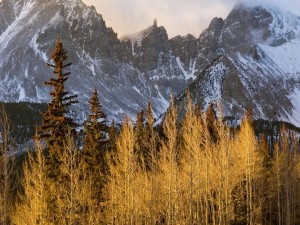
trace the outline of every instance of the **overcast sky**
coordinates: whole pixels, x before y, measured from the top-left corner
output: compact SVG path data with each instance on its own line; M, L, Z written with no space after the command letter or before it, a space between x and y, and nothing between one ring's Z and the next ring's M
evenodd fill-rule
M117 32L119 37L121 37L125 34L131 34L144 29L151 25L156 17L159 26L165 26L170 38L179 35L185 35L190 33L198 37L202 31L206 28L213 17L220 17L225 18L236 3L241 1L235 0L82 0L88 5L94 5L99 13L102 14L107 26L112 27L115 32ZM275 4L280 7L293 12L300 16L300 0L245 0L252 4L255 2L267 4Z

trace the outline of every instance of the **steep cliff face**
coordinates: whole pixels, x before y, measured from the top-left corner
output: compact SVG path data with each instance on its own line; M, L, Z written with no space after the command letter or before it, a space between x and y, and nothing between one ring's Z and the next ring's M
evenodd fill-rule
M195 60L196 74L197 78L189 87L191 94L196 102L200 103L205 108L211 102L220 102L225 116L233 116L241 119L246 108L253 108L255 118L274 119L286 120L300 126L300 108L298 104L300 85L300 17L287 12L283 12L275 8L255 7L249 7L239 3L231 12L225 20L217 18L213 19L209 27L202 33L197 41L198 58L190 57L190 60ZM179 109L183 112L183 101L186 93L182 93L178 99ZM175 51L179 58L184 53ZM186 56L195 54L185 52Z
M186 86L186 81L184 76L178 65L170 44L166 30L163 26L158 27L155 19L153 25L142 31L128 36L123 39L122 43L127 49L131 49L131 52L128 51L126 59L132 63L133 67L138 68L148 81L154 84L155 89L166 99L169 99L171 92L174 94L179 94L178 90L183 90ZM169 105L167 101L165 105Z
M24 101L43 102L49 99L48 90L44 85L44 81L49 79L52 73L50 69L45 66L45 62L49 62L51 54L57 35L59 35L69 56L69 60L72 64L71 69L71 76L67 83L67 89L79 96L79 103L76 107L80 109L86 109L88 99L92 92L93 88L97 88L100 94L101 101L107 114L119 120L126 114L134 116L138 110L146 108L147 101L152 100L155 115L162 114L167 108L171 90L177 94L185 88L186 82L177 64L171 49L165 29L156 25L149 28L145 35L140 36L138 41L130 40L120 41L112 28L107 27L101 15L97 13L94 7L88 7L79 0L54 0L50 1L26 0L3 0L0 4L0 74L1 78L0 87L0 101Z

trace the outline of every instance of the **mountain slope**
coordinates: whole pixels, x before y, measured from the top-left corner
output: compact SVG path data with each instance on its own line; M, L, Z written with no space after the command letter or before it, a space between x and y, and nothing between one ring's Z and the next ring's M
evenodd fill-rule
M113 29L107 26L101 15L97 13L94 7L88 7L79 0L2 0L0 6L0 101L20 101L47 102L49 98L48 91L43 82L51 77L52 71L44 65L49 59L58 34L69 54L69 61L73 63L67 89L79 96L79 104L75 107L80 114L88 109L87 102L94 88L98 88L101 102L110 119L114 118L120 121L125 114L135 117L136 111L146 108L148 99L152 101L155 117L164 113L169 103L170 93L178 95L177 102L182 116L187 83L194 100L206 108L209 102L220 102L225 116L242 117L246 108L252 107L255 118L287 120L300 127L300 18L293 14L269 7L251 7L238 3L226 19L214 18L208 28L197 38L190 35L176 37L169 40L165 28L157 25L156 19L152 26L138 33L119 39Z
M51 70L45 66L45 62L49 62L50 57L57 35L61 38L69 56L69 61L72 62L70 78L67 83L67 89L74 94L78 94L80 103L76 107L80 109L86 109L87 103L94 87L98 89L102 105L109 116L121 120L125 113L134 116L137 111L146 107L148 99L152 101L154 110L156 115L163 113L167 107L171 90L176 94L183 90L187 83L177 64L169 45L167 34L163 27L151 26L148 30L148 34L142 39L137 52L128 51L134 44L132 40L120 41L112 28L107 27L101 15L97 13L94 7L88 7L79 0L66 1L60 0L49 1L43 0L3 0L0 4L0 74L1 78L0 87L0 101L23 101L44 102L49 100L48 90L44 85L44 81L51 77ZM152 47L157 43L161 46Z
M213 19L208 29L203 32L197 40L197 57L191 57L187 60L194 60L197 71L197 79L189 86L190 92L195 101L201 104L204 109L210 102L220 102L225 116L233 116L240 119L247 108L253 108L255 118L278 120L286 120L300 127L300 109L299 104L300 94L300 17L274 8L258 7L250 7L239 3L231 12L225 20L218 18ZM178 99L179 110L183 113L183 102L185 98L185 92Z

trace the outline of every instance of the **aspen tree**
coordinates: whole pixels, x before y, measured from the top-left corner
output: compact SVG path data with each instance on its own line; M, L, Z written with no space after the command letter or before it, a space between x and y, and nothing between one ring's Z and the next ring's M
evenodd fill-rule
M177 126L176 128L177 113L174 104L174 98L172 97L169 109L168 109L163 126L163 133L165 138L161 143L159 164L162 175L162 179L164 182L162 185L162 191L167 199L166 205L166 217L165 219L167 224L176 224L177 214L177 203L178 205L177 199L178 195L177 191L178 173L178 160L177 155L178 157L177 140Z
M277 199L278 224L294 224L294 217L293 213L294 209L293 203L294 199L293 194L296 190L298 178L294 171L296 170L297 160L296 154L297 148L295 148L296 144L292 133L284 127L280 132L279 141L275 149L274 170L276 175Z
M147 114L145 128L145 149L146 147L145 161L146 167L144 173L146 173L145 179L147 184L146 189L149 190L149 198L150 198L146 204L148 204L149 214L150 220L150 224L156 224L158 221L159 201L157 196L159 196L160 188L158 184L158 157L157 146L158 138L156 133L153 128L154 124L154 119L152 109L151 102L148 102Z
M269 145L266 134L263 133L260 138L259 143L259 150L262 156L263 161L262 162L263 167L261 185L262 194L261 199L261 210L262 222L263 224L267 224L271 219L273 213L272 204L274 197L273 184L272 186L271 163L270 147Z
M13 153L12 139L10 135L10 125L8 117L6 113L3 105L1 106L0 123L1 134L0 153L0 225L9 225L10 218L10 214L13 200L12 197L12 193L13 189L11 181L12 181L12 177L14 172L14 156L9 154Z
M58 189L60 193L56 193L57 197L57 205L58 211L56 215L60 224L76 224L80 223L80 215L77 213L80 212L80 197L81 193L78 191L80 187L80 175L79 164L78 149L73 138L71 129L69 130L67 138L63 150L61 157L62 162L60 166L60 174L58 183L60 184Z
M293 202L292 207L292 213L293 217L291 223L294 224L299 224L300 222L300 194L299 196L300 190L300 178L298 168L300 162L299 159L300 161L299 155L300 157L300 146L298 134L295 132L293 132L291 136L291 140L293 153L293 160L294 164L293 169L293 175L294 179L293 186L293 190L292 192L293 194L291 198Z
M205 197L208 196L208 166L209 162L207 161L207 157L209 149L209 143L211 142L206 125L205 115L201 111L199 103L195 108L195 112L194 114L196 118L195 122L197 125L196 129L198 130L199 140L198 146L200 150L195 152L195 171L196 176L195 179L196 185L195 183L196 190L195 188L196 206L196 215L195 215L197 223L203 224L208 223L208 198Z
M235 158L236 155L234 150L233 139L229 129L223 121L222 112L220 107L218 108L220 116L216 125L216 132L219 138L217 142L213 146L213 159L215 170L215 177L214 181L216 182L215 191L218 198L216 200L216 205L217 213L215 221L219 224L229 224L234 218L234 207L233 200L231 195L237 183L238 176L237 172L239 168L237 166Z
M297 152L296 157L297 158L296 163L295 174L297 179L297 183L295 185L295 197L294 222L296 224L300 224L300 194L299 196L300 190L300 147L299 138L296 136L294 136L293 139L295 147L295 152Z
M204 154L204 161L203 174L202 176L204 180L204 208L203 212L205 220L204 219L204 224L209 224L209 222L215 223L214 218L214 211L215 209L212 197L214 196L214 192L212 189L212 181L215 180L213 173L215 169L213 162L213 143L218 139L214 139L213 137L217 137L216 130L216 120L215 119L211 120L211 114L206 112L204 116L203 122L203 126L204 128L202 134L202 139L201 144L202 150ZM208 112L213 112L210 110L208 110Z
M109 201L105 209L106 223L115 224L135 224L136 214L137 209L135 204L136 198L135 193L137 190L135 189L136 181L135 182L137 171L137 159L134 153L134 149L135 137L132 123L128 116L126 116L123 123L119 138L117 139L116 148L116 152L111 154L108 158L109 162L108 163L109 169L108 182L106 186L107 198Z
M187 209L185 213L187 216L185 219L187 224L199 223L199 217L197 217L197 206L196 202L200 200L200 196L196 197L197 189L201 187L197 187L197 178L199 179L200 174L197 171L197 167L202 167L201 162L199 166L199 160L201 160L200 151L200 137L201 133L200 126L200 122L195 114L195 110L191 99L189 93L187 95L186 108L186 112L185 117L182 124L182 128L183 150L182 148L183 156L183 170L185 174L181 179L185 178L182 183L186 183L186 195L184 196L187 200L185 201L183 200L184 207Z
M14 224L21 225L44 225L48 224L46 219L47 217L46 194L46 178L45 159L43 153L42 144L39 138L36 135L35 142L36 149L35 153L31 152L28 153L28 160L24 163L23 170L23 182L22 180L23 191L19 195L18 200L14 214L12 220Z
M240 169L244 171L244 176L246 200L246 215L247 224L252 225L261 221L255 221L255 216L254 212L256 211L256 206L253 200L254 196L255 181L259 176L261 172L262 168L262 158L260 154L259 154L257 141L254 134L253 127L252 129L250 118L246 115L244 119L241 124L241 129L238 135L238 146L241 163L242 168Z
M282 223L282 208L281 199L282 177L282 162L284 157L284 153L280 151L278 142L276 143L274 147L274 153L273 166L272 170L274 174L275 179L276 195L277 221L276 221L278 225L281 225Z
M292 150L290 146L290 142L289 137L287 133L288 131L284 129L280 131L281 147L281 151L285 152L284 153L283 166L282 187L284 195L283 201L284 205L284 210L283 208L284 216L284 224L291 224L291 204L290 206L291 198L291 185L293 177L292 174L293 167L292 162L293 164L292 154Z

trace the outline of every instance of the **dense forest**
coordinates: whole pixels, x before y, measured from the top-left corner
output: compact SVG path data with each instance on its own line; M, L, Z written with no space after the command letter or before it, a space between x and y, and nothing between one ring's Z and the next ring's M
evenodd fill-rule
M11 132L10 123L5 109L1 109L0 184L0 225L69 224L195 224L287 224L300 224L300 156L299 135L295 130L285 126L269 126L268 122L260 122L261 128L252 121L249 110L238 127L229 126L218 108L218 117L212 103L204 113L198 105L194 106L189 96L186 98L185 116L182 120L178 119L173 97L169 108L159 125L155 126L150 101L147 110L138 112L135 125L129 117L125 117L121 127L117 129L113 121L108 125L96 89L89 100L90 114L84 122L82 131L78 131L76 122L70 115L69 107L77 102L75 96L71 96L65 89L65 83L71 74L65 71L71 64L66 62L67 55L58 37L52 56L52 64L48 64L53 70L53 79L44 83L52 88L51 95L52 99L45 108L40 126L36 130L34 147L21 154L16 154L13 144L17 132Z

